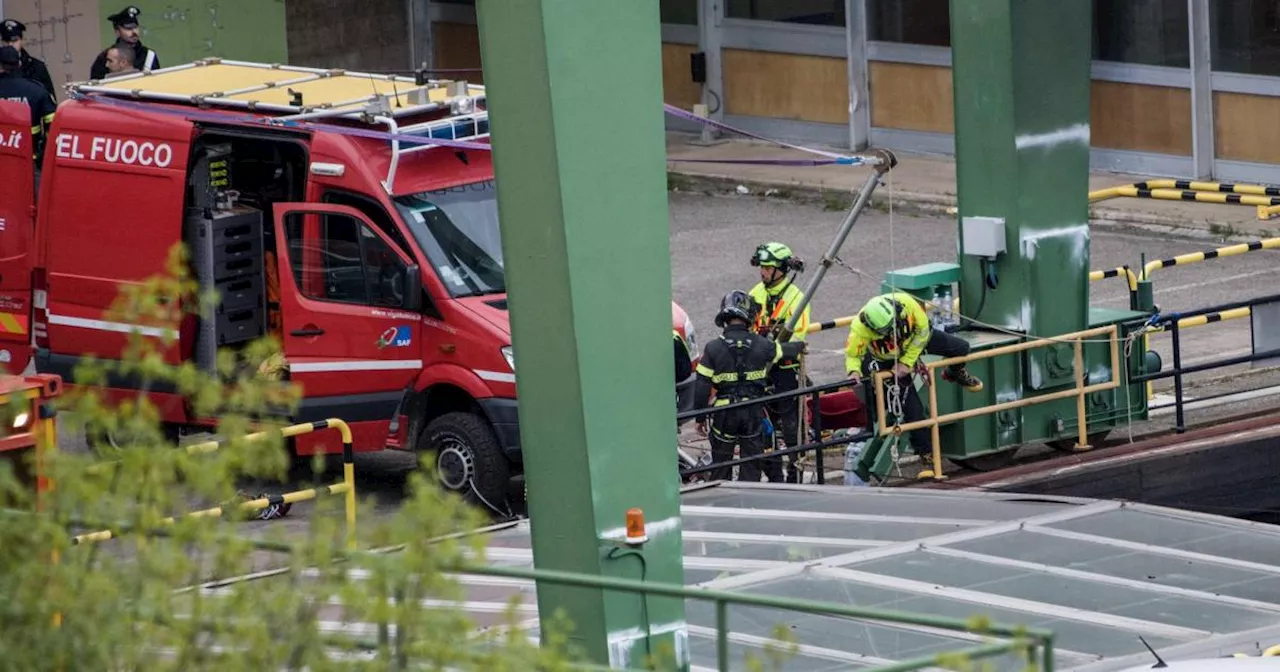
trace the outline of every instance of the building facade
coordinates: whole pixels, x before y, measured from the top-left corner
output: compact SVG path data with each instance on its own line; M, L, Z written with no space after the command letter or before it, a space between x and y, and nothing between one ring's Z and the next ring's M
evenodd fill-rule
M909 151L952 154L954 148L948 0L661 0L664 81L666 102L686 108L703 101L714 117L745 129L780 138L862 148L869 144ZM1155 175L1280 183L1280 2L1273 0L1086 0L1094 3L1092 118L1093 166L1098 169ZM436 68L475 68L481 65L473 0L411 0L413 58ZM694 81L691 54L705 53L705 84Z

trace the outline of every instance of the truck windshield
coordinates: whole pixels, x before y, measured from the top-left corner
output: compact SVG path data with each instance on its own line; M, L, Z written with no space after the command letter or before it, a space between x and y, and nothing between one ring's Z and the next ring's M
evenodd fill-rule
M401 215L442 281L454 297L475 296L505 292L505 272L503 264L495 185L493 179L393 198Z

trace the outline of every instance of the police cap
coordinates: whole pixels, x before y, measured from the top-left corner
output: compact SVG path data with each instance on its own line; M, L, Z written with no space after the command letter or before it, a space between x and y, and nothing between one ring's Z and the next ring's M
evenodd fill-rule
M0 23L0 41L11 42L20 38L24 35L25 29L25 25L18 21L11 19L7 19Z
M20 54L16 49L10 46L0 46L0 65L15 66L20 65Z
M117 13L107 17L115 27L135 28L138 24L138 16L142 13L138 7L130 5L125 7L124 9Z

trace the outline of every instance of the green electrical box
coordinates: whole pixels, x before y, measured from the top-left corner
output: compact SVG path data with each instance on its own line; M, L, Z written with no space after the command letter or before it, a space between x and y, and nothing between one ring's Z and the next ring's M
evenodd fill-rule
M950 286L960 281L960 265L952 263L931 263L888 272L882 284L882 292L887 293L898 291L906 292L925 300L932 300L934 291L937 287Z

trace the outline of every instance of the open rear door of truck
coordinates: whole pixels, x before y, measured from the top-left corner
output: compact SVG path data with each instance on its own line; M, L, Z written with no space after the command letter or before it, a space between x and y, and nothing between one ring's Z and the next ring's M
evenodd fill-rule
M30 110L26 104L0 100L0 175L5 176L0 181L0 371L20 374L27 365L32 351L30 327L31 309L31 280L35 210L33 144Z

